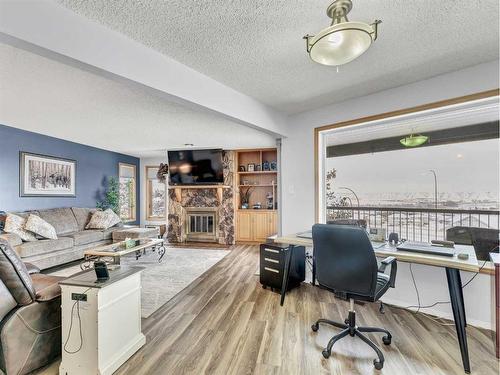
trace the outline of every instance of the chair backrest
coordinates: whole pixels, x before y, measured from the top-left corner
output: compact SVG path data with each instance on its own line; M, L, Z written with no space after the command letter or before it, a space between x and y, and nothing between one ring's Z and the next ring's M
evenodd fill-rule
M28 272L25 265L7 241L0 239L0 279L17 303L19 305L27 305L32 303L35 299L35 291L31 277Z
M373 248L366 232L363 228L343 225L317 224L312 227L313 242L317 281L322 286L337 292L356 294L366 296L374 296L377 283L378 266Z

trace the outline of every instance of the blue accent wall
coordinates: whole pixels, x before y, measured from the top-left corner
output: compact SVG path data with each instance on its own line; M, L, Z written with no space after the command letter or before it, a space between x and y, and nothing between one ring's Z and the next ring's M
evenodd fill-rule
M108 151L64 140L6 126L0 124L0 210L7 211L17 211L63 207L95 207L97 201L101 200L106 187L106 182L110 176L118 177L118 162L126 163L135 165L137 173L136 200L136 219L138 224L140 211L140 162L139 158L123 154ZM19 188L19 155L20 151L28 152L76 160L76 197L20 197Z

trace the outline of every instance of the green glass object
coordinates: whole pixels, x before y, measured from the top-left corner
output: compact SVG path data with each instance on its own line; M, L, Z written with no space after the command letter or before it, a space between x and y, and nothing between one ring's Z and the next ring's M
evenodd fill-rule
M403 146L408 147L415 147L420 146L427 142L429 138L428 136L422 135L416 135L412 134L410 135L405 137L400 140L400 142Z

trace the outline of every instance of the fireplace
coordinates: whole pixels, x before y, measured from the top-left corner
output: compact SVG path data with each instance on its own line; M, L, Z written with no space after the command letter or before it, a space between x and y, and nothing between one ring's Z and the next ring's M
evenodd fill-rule
M185 218L186 231L185 232L187 241L208 242L218 242L218 226L217 207L186 207Z

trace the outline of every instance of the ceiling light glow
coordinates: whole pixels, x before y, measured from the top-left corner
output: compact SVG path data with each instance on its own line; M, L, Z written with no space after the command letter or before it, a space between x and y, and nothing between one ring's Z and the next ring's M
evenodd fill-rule
M355 59L365 52L377 38L377 28L381 20L375 20L372 24L368 24L360 22L351 22L347 20L347 15L352 8L352 0L335 0L327 9L327 15L332 19L331 26L324 29L316 35L307 35L303 37L306 41L306 49L311 59L316 62L325 65L336 66L345 64Z

